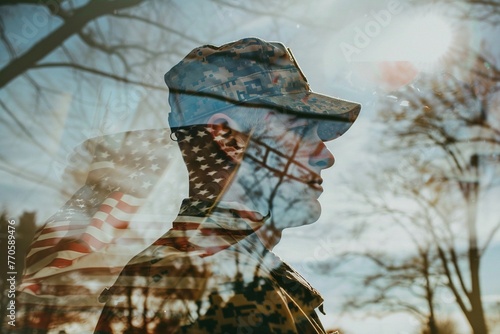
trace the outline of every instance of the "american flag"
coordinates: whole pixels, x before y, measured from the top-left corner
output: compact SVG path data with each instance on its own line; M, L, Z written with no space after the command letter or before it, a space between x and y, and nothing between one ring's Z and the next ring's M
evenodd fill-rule
M172 171L177 170L182 161L176 145L170 140L170 129L132 131L90 139L84 143L85 149L93 154L86 182L37 232L27 254L25 271L19 288L19 302L27 307L41 306L72 308L91 307L103 307L98 302L98 297L105 287L112 285L124 265L135 255L167 231L176 215L182 198L186 192L180 184L187 182Z

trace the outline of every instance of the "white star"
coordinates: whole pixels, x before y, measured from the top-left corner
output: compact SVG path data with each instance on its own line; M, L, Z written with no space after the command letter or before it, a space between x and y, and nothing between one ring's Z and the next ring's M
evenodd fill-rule
M152 154L154 155L149 156L148 159L150 161L156 160L157 159L156 155Z
M200 150L199 146L196 146L192 148L192 150L194 153L198 153L201 149Z
M224 162L224 159L219 159L221 158L217 159L216 159L215 163L216 161L216 164L220 164Z
M148 188L152 186L152 184L148 181L142 183L142 188L146 189L150 189Z
M209 192L206 190L202 190L198 192L198 194L203 196L204 195Z
M193 137L189 135L187 135L184 140L189 143L191 139L192 141Z
M203 185L203 184L201 181L200 183L196 183L194 188L197 189L201 188Z
M222 178L217 178L213 180L214 182L218 183L224 179Z
M200 162L206 159L202 156L197 158L196 157L196 161Z
M159 164L154 164L152 165L151 165L150 169L154 171L158 170L159 169L160 169L158 165Z
M197 136L199 136L201 138L207 135L206 133L202 131L198 131Z
M210 167L206 164L201 166L200 167L201 170L204 170ZM228 167L229 169L229 166Z
M105 151L101 153L101 157L105 159L109 157L109 153L106 151Z
M210 171L212 172L208 172L207 175L212 176L218 172L215 171Z

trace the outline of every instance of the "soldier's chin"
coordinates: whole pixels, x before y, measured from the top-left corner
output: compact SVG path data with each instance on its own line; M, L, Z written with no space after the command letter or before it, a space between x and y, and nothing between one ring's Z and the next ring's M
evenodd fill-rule
M321 205L318 200L312 200L310 206L311 204L311 219L309 223L310 224L314 223L315 222L319 219L321 215L322 209Z
M282 211L277 215L273 215L274 220L277 224L282 225L283 228L290 228L303 226L312 224L318 220L321 214L321 206L318 200L311 200L307 201L301 201L292 206L287 210Z

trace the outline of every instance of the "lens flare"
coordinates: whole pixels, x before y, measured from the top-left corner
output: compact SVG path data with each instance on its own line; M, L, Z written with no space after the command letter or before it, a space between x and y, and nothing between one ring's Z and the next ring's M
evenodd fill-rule
M436 14L428 14L419 17L415 17L412 23L410 21L410 29L411 33L408 37L409 44L407 52L411 54L410 59L412 62L423 63L434 63L438 61L446 55L450 48L453 37L452 27L444 18Z

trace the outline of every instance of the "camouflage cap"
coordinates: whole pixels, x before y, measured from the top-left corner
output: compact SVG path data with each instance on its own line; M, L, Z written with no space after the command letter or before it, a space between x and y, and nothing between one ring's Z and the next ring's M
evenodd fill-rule
M356 103L318 94L312 92L305 77L289 49L280 43L263 41L257 38L248 38L220 46L205 45L192 50L184 59L165 74L165 81L170 90L169 102L172 110L169 116L170 127L176 127L195 124L215 113L237 105L273 108L281 112L312 119L331 120L332 122L322 122L324 136L329 140L340 136L347 130L358 116L361 106Z

